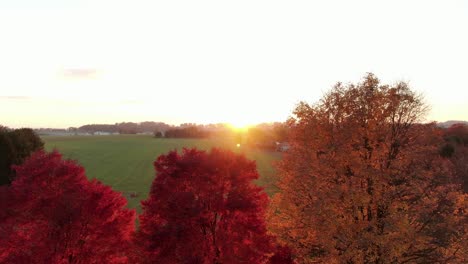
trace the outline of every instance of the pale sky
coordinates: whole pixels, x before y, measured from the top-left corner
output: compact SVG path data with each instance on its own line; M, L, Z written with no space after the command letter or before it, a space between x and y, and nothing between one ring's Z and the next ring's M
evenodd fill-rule
M338 81L346 83L359 81L367 72L373 72L385 83L407 80L412 88L424 94L432 109L426 120L468 120L468 1L445 0L365 1L238 1L72 0L0 0L0 124L12 127L65 127L94 123L161 121L173 124L187 122L206 123L229 122L240 124L286 120L299 101L315 102Z

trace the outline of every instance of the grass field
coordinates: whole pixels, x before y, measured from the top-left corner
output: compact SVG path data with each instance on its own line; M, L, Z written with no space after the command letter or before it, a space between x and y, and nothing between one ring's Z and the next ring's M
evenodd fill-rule
M112 186L115 190L123 192L129 202L129 207L139 209L139 201L146 198L155 174L152 164L156 157L175 149L180 150L184 147L194 147L207 150L213 147L230 149L236 152L243 152L248 158L256 161L260 178L256 183L266 188L266 192L271 196L276 190L274 184L276 180L276 173L271 163L280 159L281 154L274 152L237 148L234 142L209 139L158 139L148 135L116 135L114 136L46 136L42 137L47 150L57 149L66 158L75 160L84 167L89 178L96 178L108 185ZM136 193L137 197L130 197L130 193Z

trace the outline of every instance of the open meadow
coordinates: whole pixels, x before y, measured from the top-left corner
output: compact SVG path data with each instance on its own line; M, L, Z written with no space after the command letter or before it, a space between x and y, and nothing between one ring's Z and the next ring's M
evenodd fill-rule
M243 153L250 159L256 161L260 178L256 183L265 188L269 196L276 192L275 186L276 174L272 163L280 159L281 153L237 147L235 141L211 139L177 139L155 138L150 135L113 135L111 136L43 136L42 138L48 151L56 149L66 158L75 160L84 167L89 178L96 178L114 189L123 193L128 200L129 206L140 211L139 204L141 200L146 199L155 174L153 166L154 160L160 155L175 149L180 150L185 147L195 147L206 150L215 147L229 149L238 153Z

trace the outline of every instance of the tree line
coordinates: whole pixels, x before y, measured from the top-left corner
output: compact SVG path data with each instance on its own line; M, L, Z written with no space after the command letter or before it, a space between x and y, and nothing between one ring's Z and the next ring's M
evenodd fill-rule
M165 131L163 135L160 131L159 133L159 131L155 133L155 137L176 138L207 138L213 135L213 132L204 129L197 126L186 126L188 127L183 127L170 129Z
M90 124L81 126L77 128L72 128L72 130L77 131L91 133L101 132L114 133L127 134L148 133L152 133L155 131L165 131L171 128L172 126L167 124L163 122L158 122L147 121L138 123L130 122L124 122L113 124Z
M214 149L209 152L186 148L182 152L172 151L154 161L155 175L148 198L142 202L142 212L139 216L139 229L134 226L135 212L125 207L126 201L121 194L95 180L88 180L82 167L73 161L63 159L59 153L36 152L21 165L12 166L16 176L9 186L0 187L0 262L9 263L466 263L468 259L466 226L468 203L462 186L466 184L467 127L457 125L444 130L432 123L422 124L422 119L427 109L423 99L402 82L391 85L382 84L373 74L367 74L360 83L345 85L339 83L316 104L300 103L287 123L289 148L277 166L279 192L269 200L262 189L253 183L259 176L254 162L229 151Z

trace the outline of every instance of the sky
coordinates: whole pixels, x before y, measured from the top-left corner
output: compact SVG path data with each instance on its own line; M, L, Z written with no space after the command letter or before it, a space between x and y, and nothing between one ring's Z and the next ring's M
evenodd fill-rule
M431 108L426 121L468 120L468 1L447 0L443 1L413 0L369 1L226 1L84 0L0 0L0 124L12 127L47 127L64 128L93 123L156 121L177 124L188 122L248 124L286 120L299 101L316 102L337 82L356 83L368 72L373 72L383 83L408 82L411 88L423 94Z

